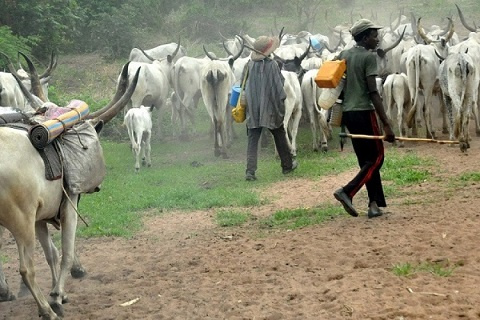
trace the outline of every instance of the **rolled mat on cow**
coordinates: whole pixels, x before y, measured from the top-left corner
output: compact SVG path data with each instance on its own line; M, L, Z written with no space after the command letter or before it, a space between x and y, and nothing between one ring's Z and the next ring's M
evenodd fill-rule
M54 139L80 121L86 118L89 113L89 107L85 102L78 100L73 100L64 108L58 108L65 111L64 113L60 112L54 114L55 118L47 120L32 127L29 132L29 138L33 146L38 149L41 149L53 141Z

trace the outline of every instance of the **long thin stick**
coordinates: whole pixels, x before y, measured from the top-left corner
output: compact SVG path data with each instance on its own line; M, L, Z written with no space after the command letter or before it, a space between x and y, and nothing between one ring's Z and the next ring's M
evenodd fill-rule
M395 137L395 140L401 141L422 142L426 142L444 144L459 144L459 141L445 140L439 140L423 138L417 138L399 137ZM353 139L373 139L384 140L385 136L365 135L360 134L338 133L341 138L349 137Z

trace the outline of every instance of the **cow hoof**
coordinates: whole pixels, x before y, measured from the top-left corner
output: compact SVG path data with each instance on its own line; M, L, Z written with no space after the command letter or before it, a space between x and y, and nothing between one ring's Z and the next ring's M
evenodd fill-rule
M328 147L326 146L322 146L321 150L323 153L327 153L328 151Z
M219 157L221 154L220 150L216 149L214 151L214 155L215 157Z
M223 159L229 159L228 155L225 153L223 153L222 156Z
M50 306L55 313L60 317L63 317L64 315L64 310L63 305L62 305L57 302L53 302L49 304L51 305Z
M9 291L8 290L5 294L1 294L0 297L0 302L3 302L16 300L16 298L14 294L13 294Z
M81 268L72 268L70 272L72 277L76 279L79 279L84 278L87 273L85 269L83 267Z
M464 142L460 142L460 149L462 152L466 152L469 147L468 143Z

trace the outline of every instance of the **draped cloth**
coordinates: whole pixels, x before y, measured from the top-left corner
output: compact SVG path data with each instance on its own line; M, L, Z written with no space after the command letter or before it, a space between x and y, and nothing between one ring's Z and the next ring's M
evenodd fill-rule
M283 125L283 121L285 112L285 103L286 95L284 89L284 80L277 62L268 58L258 61L251 61L246 65L249 69L249 73L245 89L245 93L247 101L246 120L247 128L251 129L264 127L270 129L276 129Z

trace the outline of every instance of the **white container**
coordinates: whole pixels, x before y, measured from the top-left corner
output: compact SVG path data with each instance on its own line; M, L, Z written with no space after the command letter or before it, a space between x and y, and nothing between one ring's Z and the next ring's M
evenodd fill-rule
M330 109L339 97L344 87L346 79L345 77L342 77L339 83L336 88L322 88L321 91L320 95L317 102L320 107L326 110Z

